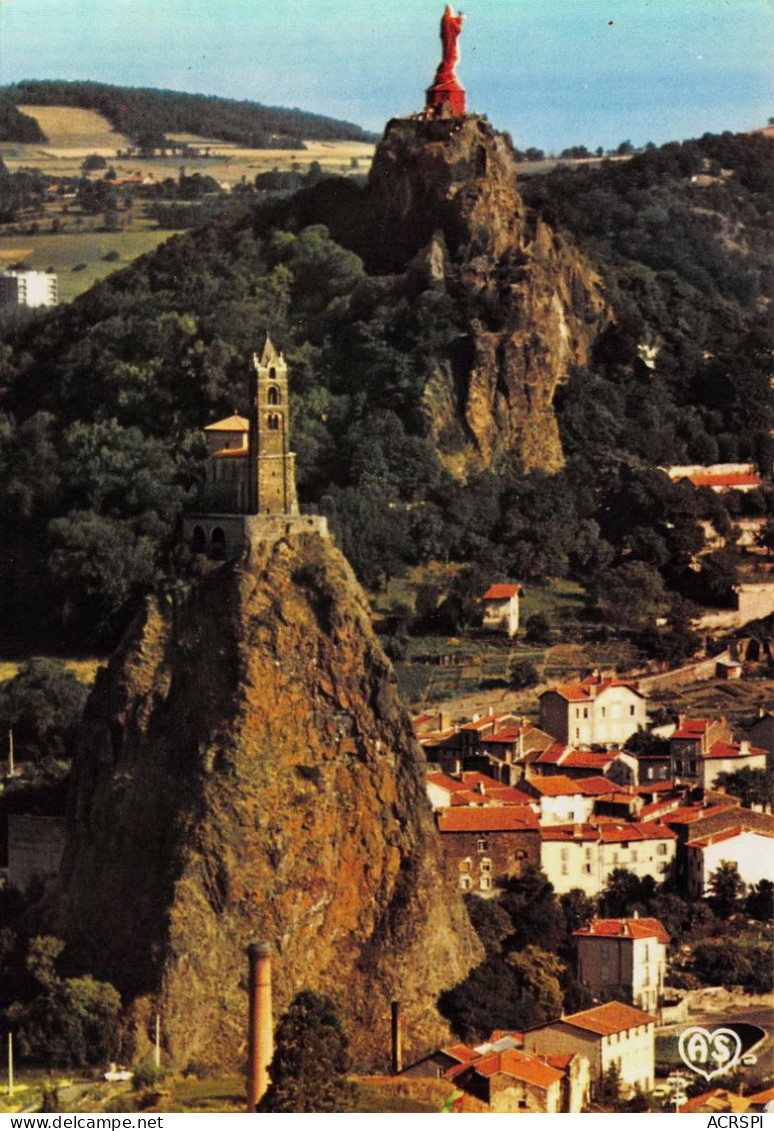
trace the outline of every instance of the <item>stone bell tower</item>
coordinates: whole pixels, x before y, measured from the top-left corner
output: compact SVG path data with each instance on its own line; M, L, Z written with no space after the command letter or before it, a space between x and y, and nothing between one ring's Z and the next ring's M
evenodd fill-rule
M289 407L287 365L281 352L277 352L268 334L261 355L253 354L255 377L252 388L249 422L249 462L248 513L254 515L295 515L299 513L295 483L295 453L290 451L289 428Z

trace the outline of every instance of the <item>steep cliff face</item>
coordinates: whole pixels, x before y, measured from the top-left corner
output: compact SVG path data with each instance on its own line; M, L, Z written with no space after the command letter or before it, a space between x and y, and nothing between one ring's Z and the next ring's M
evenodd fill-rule
M439 990L461 980L480 953L459 896L443 879L437 838L424 793L423 765L395 691L393 674L372 634L367 604L344 558L325 539L311 535L260 547L244 569L226 565L189 591L149 599L91 696L71 794L70 835L56 911L74 957L142 1004L152 998L162 1014L164 1041L178 1063L196 1055L234 1065L244 1056L246 944L265 939L273 947L277 1012L304 986L330 993L341 1005L359 1063L383 1064L389 1048L389 1001L403 1000L409 1052L426 1048L446 1033L434 1004Z
M508 137L493 130L484 118L472 117L435 121L397 119L390 122L377 151L368 185L368 205L375 248L371 259L381 270L404 271L411 262L425 264L435 285L445 287L465 311L467 334L447 363L438 369L426 387L423 406L428 429L450 468L463 476L472 469L517 460L527 469L557 470L562 464L562 451L552 404L557 385L565 379L572 363L585 364L593 340L609 318L598 277L577 253L540 219L526 212L518 192L514 153Z

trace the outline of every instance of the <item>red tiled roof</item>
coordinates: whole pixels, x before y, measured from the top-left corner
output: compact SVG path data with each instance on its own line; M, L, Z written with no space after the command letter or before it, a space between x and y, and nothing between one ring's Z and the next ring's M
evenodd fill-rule
M554 692L569 700L588 700L599 696L610 687L625 687L641 697L645 697L639 688L638 681L611 677L589 676L579 684L561 685L555 686L542 693L543 695Z
M476 1059L477 1054L474 1049L462 1043L449 1046L445 1046L440 1051L452 1058L457 1060L461 1063L467 1063Z
M648 1013L617 1001L612 1001L602 1005L562 1018L563 1022L602 1036L610 1035L643 1025L655 1022L655 1018Z
M585 793L584 786L585 782L571 779L565 775L548 776L531 778L528 785L542 796L581 795Z
M561 761L561 765L572 768L592 768L602 770L612 762L619 752L600 752L589 750L571 750Z
M686 739L695 739L701 737L712 723L719 720L706 719L702 718L691 719L685 718L680 727L673 732L671 738Z
M555 826L543 825L539 826L542 841L553 841L572 842L576 840L584 840L599 841L600 837L599 830L596 826L586 823L580 824Z
M745 824L741 824L731 828L699 837L687 842L687 847L708 847L737 837L746 833L750 833L769 838L774 838L774 830L770 830L759 828Z
M514 716L510 713L485 715L476 720L472 720L462 725L459 730L466 731L479 731L496 724L502 720L513 720Z
M774 1100L774 1087L772 1087L747 1097L749 1103L761 1104Z
M448 775L441 772L428 773L426 780L428 785L429 783L447 790L452 793L465 790L465 785L458 780Z
M569 748L561 743L553 743L538 755L535 761L539 764L557 764Z
M438 810L438 825L440 833L459 832L494 832L503 831L538 830L537 816L526 806L509 805L505 806L492 805L490 806L474 806Z
M752 1101L752 1097L745 1097L722 1088L716 1088L693 1097L677 1109L679 1113L686 1113L701 1112L704 1107L719 1113L727 1110L735 1112L745 1112Z
M721 803L706 807L699 803L685 805L665 814L663 818L664 822L670 826L677 825L690 824L697 820L716 815L722 812L739 807L736 799L729 798L728 803Z
M600 838L603 843L619 843L634 840L662 839L669 840L676 839L676 834L664 824L654 822L606 822L599 825Z
M505 1074L546 1090L563 1078L564 1072L559 1068L552 1067L538 1056L515 1049L506 1049L500 1052L489 1052L469 1066L478 1074L485 1077L490 1077L497 1074Z
M591 776L579 780L578 783L581 792L589 796L612 794L622 791L621 786L616 784L601 776Z
M668 944L670 937L660 921L654 918L620 918L618 919L594 919L587 925L573 932L574 936L593 937L616 937L636 939L655 938L660 942Z
M484 594L482 600L507 600L522 592L522 587L517 584L506 584L493 584Z
M719 740L714 743L709 750L704 755L704 759L718 759L741 758L756 756L765 756L767 752L764 749L750 746L744 751L740 748L740 744L731 744Z
M711 487L737 487L744 486L757 487L761 486L762 481L759 475L752 473L734 472L736 473L708 474L695 473L686 477L696 487L706 486Z
M234 414L230 416L205 427L204 431L221 432L245 432L249 431L249 420L238 414Z

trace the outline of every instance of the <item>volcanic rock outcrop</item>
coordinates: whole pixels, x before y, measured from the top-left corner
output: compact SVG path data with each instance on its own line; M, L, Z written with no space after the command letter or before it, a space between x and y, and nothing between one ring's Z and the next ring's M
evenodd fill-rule
M609 319L599 279L578 253L541 219L526 210L518 192L514 150L507 136L494 130L483 117L470 116L430 121L424 118L391 120L376 153L368 184L366 209L369 246L361 249L371 267L396 273L425 263L432 285L445 288L464 313L467 332L456 351L433 375L424 391L423 409L428 430L449 468L463 476L473 469L516 461L526 469L558 470L564 459L552 404L557 385L565 380L571 365L586 363L593 340Z
M74 768L68 845L54 908L74 961L115 983L141 1014L160 1010L165 1045L178 1064L192 1057L235 1066L244 1058L246 1011L246 945L260 938L273 948L277 1013L305 986L331 994L342 1008L355 1058L362 1064L383 1065L389 1053L389 1002L402 1000L407 1051L423 1050L447 1034L434 1002L440 990L461 980L481 955L457 891L443 878L438 841L424 791L424 764L395 691L394 676L373 635L367 603L346 561L327 539L310 534L253 548L248 566L224 564L206 578L148 599L93 691Z

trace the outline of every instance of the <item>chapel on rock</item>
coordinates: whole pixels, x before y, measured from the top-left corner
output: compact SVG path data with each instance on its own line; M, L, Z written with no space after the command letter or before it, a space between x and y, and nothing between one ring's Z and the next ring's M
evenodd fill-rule
M300 515L295 486L295 453L290 450L289 419L288 369L283 354L277 350L267 334L261 355L253 354L249 417L236 413L204 428L208 452L205 467L205 478L200 490L195 510L184 515L184 539L195 552L232 557L255 541L263 541L296 533L315 533L327 535L327 521L323 516Z

